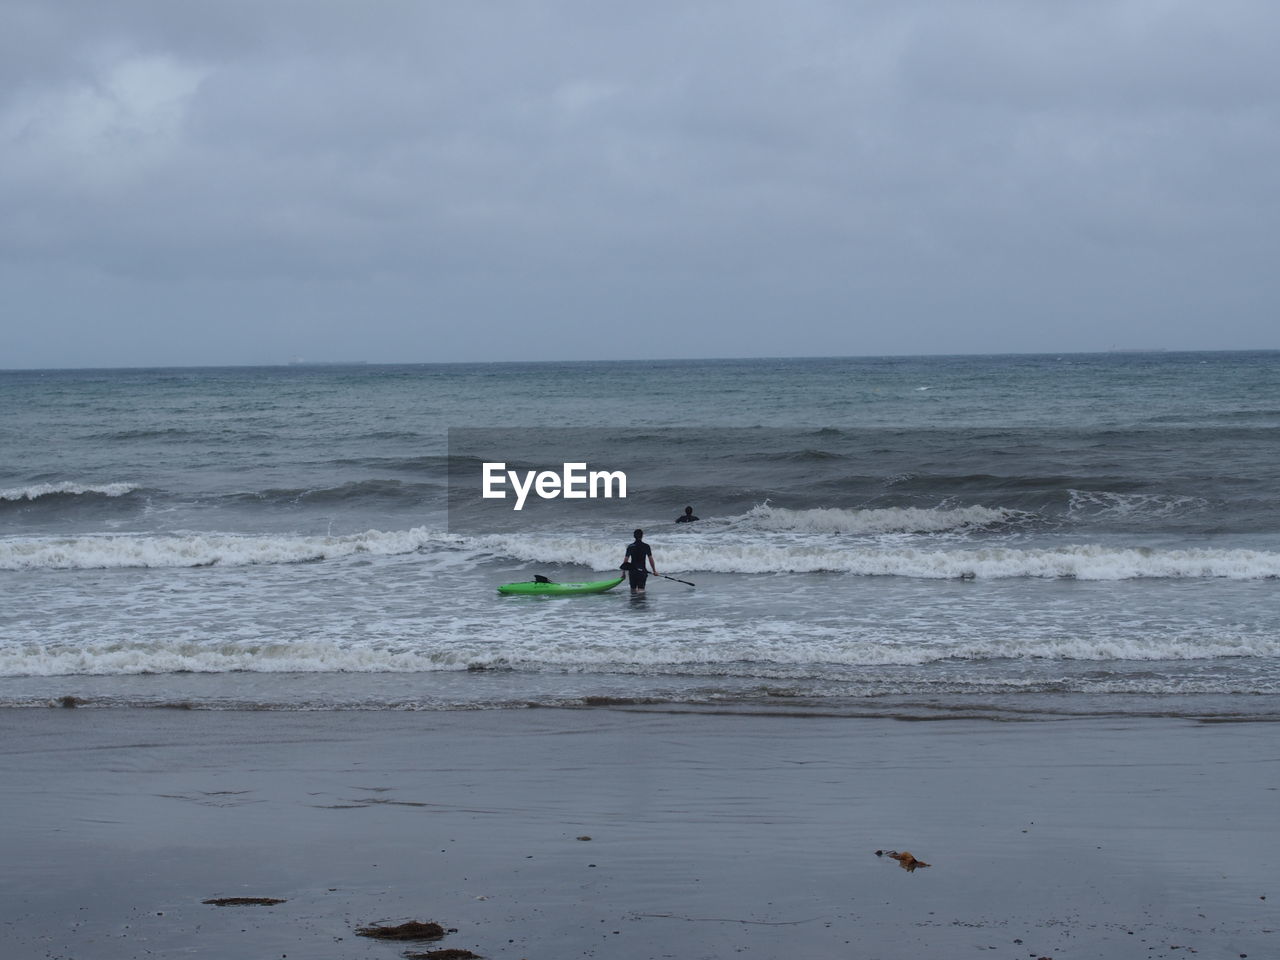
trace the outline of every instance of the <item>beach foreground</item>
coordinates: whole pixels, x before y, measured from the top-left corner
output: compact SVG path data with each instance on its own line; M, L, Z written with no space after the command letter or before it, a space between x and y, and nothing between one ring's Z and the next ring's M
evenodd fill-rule
M84 708L2 710L0 953L7 958L261 957L378 959L451 946L491 958L810 957L893 958L1033 958L1266 957L1279 955L1280 743L1275 725L1162 719L904 722L887 719L627 709L430 712L252 712ZM359 925L432 920L456 931L436 943L394 944L356 936ZM200 901L222 897L281 897L276 906L212 906ZM876 850L907 850L933 866L908 872Z

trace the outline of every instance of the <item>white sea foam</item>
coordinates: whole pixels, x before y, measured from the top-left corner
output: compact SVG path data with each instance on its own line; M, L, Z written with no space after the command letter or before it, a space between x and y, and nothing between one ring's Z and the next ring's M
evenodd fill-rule
M662 545L660 570L669 571L731 573L791 573L834 572L870 576L897 576L930 579L1067 578L1085 580L1114 580L1156 578L1223 578L1244 580L1280 577L1280 553L1241 549L1184 549L1122 548L1088 544L1039 549L1003 547L970 548L941 550L897 545L845 545L827 540L780 543L756 541L682 542ZM530 562L579 564L607 570L619 563L619 547L583 538L522 536L477 537L473 543L486 545L495 553Z
M1172 515L1180 515L1205 508L1208 502L1202 498L1182 495L1121 493L1071 489L1069 493L1068 513L1072 515L1083 515L1101 518L1129 520L1147 517L1164 517Z
M0 650L0 676L116 675L162 674L183 672L204 673L250 672L267 673L417 672L467 668L448 654L410 651L327 642L204 643L184 640L124 642L70 647L28 645Z
M364 554L380 556L409 553L430 545L456 543L460 539L422 527L399 531L371 531L343 536L236 535L211 533L167 536L126 535L0 538L0 570L199 567L217 565L238 566L318 561Z
M797 510L761 504L730 522L747 527L767 531L859 535L871 535L891 533L932 533L995 525L1017 520L1030 519L1032 515L1019 511L972 506L949 509L903 508L864 509L824 508Z
M788 679L839 682L861 678L866 668L910 668L955 661L967 672L977 663L1002 660L1079 661L1195 661L1246 657L1273 658L1280 655L1280 638L1253 634L1207 636L1176 632L1164 635L1015 640L1008 637L950 642L901 643L855 631L810 631L806 636L792 625L785 639L741 625L703 623L687 637L633 638L621 633L608 639L579 637L549 638L544 631L505 623L478 637L471 631L449 631L412 640L364 642L336 639L295 641L135 640L81 644L25 644L0 648L0 677L196 673L390 673L458 671L484 666L527 672L599 673ZM1049 675L1040 671L1025 682L1042 684ZM1158 685L1179 683L1176 677L1151 678Z
M66 481L57 483L44 483L23 487L0 490L0 501L33 501L43 497L62 495L97 495L109 497L121 497L140 488L136 484L119 482L96 485Z
M799 535L782 538L728 533L725 537L680 537L662 545L659 557L663 572L748 574L832 572L865 576L894 576L927 579L1066 578L1084 580L1115 580L1161 578L1222 578L1238 580L1280 578L1280 553L1246 549L1120 547L1090 544L1043 548L1017 548L1008 546L937 548L891 543L846 543L830 536ZM497 558L547 564L575 564L599 570L615 570L621 559L621 544L580 536L518 534L466 537L422 527L398 531L371 531L343 536L239 535L204 533L166 536L118 535L60 537L14 537L0 539L0 570L198 567L296 563L339 559L356 555L387 556L446 546L461 552L460 562L472 563Z

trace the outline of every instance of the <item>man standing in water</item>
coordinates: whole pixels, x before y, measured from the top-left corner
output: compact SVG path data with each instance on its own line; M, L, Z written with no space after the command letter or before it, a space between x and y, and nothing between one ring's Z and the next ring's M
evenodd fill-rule
M627 546L624 559L624 566L628 571L631 594L644 593L648 573L645 569L645 563L646 557L654 575L658 574L652 551L649 545L643 542L643 529L636 529L633 534L635 541Z
M699 521L698 517L694 515L692 506L686 506L685 510L683 515L677 518L675 522L680 523L685 523Z

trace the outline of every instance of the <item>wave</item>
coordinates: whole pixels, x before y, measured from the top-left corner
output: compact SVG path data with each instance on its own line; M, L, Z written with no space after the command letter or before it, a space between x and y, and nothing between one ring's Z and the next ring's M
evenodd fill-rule
M1240 580L1280 578L1280 553L1243 549L1165 549L1084 544L1049 548L986 547L982 548L932 549L897 545L845 546L836 543L702 542L694 545L683 542L664 544L659 552L661 569L667 572L744 574L829 572L865 576L896 576L921 579L995 579L1028 578L1094 580L1221 578ZM619 547L582 538L495 535L474 540L486 542L495 553L530 562L575 564L610 570L618 563Z
M412 503L420 502L429 494L439 495L446 488L442 484L426 482L414 483L391 479L370 479L349 482L332 487L304 488L276 488L230 495L224 499L239 503L275 505L298 504L314 504L319 505L347 503L400 501Z
M842 453L815 448L802 448L804 449L780 451L753 455L747 458L754 462L807 463L818 463L849 460L849 456ZM731 459L741 459L741 455L734 454Z
M1071 663L1169 663L1280 656L1280 640L1272 636L1241 635L1133 637L1125 636L1019 641L998 638L984 641L902 644L856 632L792 634L784 645L771 633L738 626L728 636L700 639L631 640L621 636L609 642L567 643L519 634L507 623L479 636L474 629L433 631L422 637L366 642L324 638L289 641L124 640L83 645L34 643L0 648L0 677L87 675L112 676L185 673L415 673L495 671L506 673L610 674L620 676L789 681L806 684L815 695L838 693L840 684L902 684L922 691L979 687L1076 689L1185 692L1199 682L1222 685L1220 676L1126 670L1082 671ZM1061 662L1060 671L1007 672L1009 662ZM1274 688L1273 672L1252 678ZM901 673L917 666L930 669L927 674Z
M61 569L159 568L285 564L328 560L363 554L382 556L411 553L428 546L452 543L461 538L423 528L398 531L371 531L343 536L243 535L209 533L165 536L119 535L0 539L0 570Z
M467 457L452 457L441 455L422 455L403 457L373 456L339 458L329 461L331 466L354 467L402 472L412 472L420 474L424 472L445 473L451 467L471 467L483 462L479 458ZM397 439L396 437L373 434L365 439Z
M109 431L98 435L93 439L111 443L157 439L175 442L181 442L194 438L206 438L201 430L175 427L158 427L156 428L139 428Z
M1124 493L1109 491L1068 489L1068 517L1115 520L1131 520L1182 516L1209 508L1209 501L1204 498L1189 495Z
M468 669L469 664L446 652L408 651L376 647L357 647L336 641L205 643L187 640L122 642L80 647L36 646L0 650L0 676L123 675L187 673L394 673Z
M1079 475L1049 472L1033 474L956 473L952 474L910 472L891 475L883 479L883 484L903 490L949 495L971 491L978 492L1000 491L1053 494L1085 485L1117 492L1147 489L1151 484L1144 479L1119 476L1097 475Z
M894 534L929 529L948 531L974 524L998 522L1013 512L980 508L934 511L899 509L879 511L794 511L764 506L726 523L670 537L657 550L663 572L739 574L820 573L936 579L999 579L1026 578L1091 580L1226 578L1236 580L1280 578L1280 553L1266 550L1197 547L1179 548L1077 544L1036 548L990 545L915 546ZM433 549L454 550L457 562L474 565L497 559L613 570L620 560L621 544L583 535L547 534L493 534L468 536L422 527L393 531L372 530L346 535L188 533L168 535L96 535L0 538L0 570L147 568L270 565L334 560L358 555L389 556ZM852 527L861 533L888 534L887 538L869 542L815 534L848 533Z
M29 486L0 490L0 502L35 501L41 499L59 497L80 497L85 496L115 498L122 497L141 488L136 484L119 482L98 485L67 482L33 484Z
M830 534L867 535L894 533L929 533L991 527L1014 522L1024 523L1035 519L1033 514L1013 510L975 506L945 509L908 507L873 509L820 508L797 510L760 504L730 523L765 531Z

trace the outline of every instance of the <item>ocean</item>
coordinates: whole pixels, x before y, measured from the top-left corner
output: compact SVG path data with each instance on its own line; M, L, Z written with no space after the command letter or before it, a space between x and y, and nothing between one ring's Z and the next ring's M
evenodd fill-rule
M1216 352L954 357L313 366L0 372L0 706L153 706L273 710L446 710L638 704L647 708L1043 720L1080 715L1280 719L1280 352ZM627 498L511 508L510 501L478 501L480 466L492 456L522 470L559 466L571 457L629 475ZM540 575L563 581L600 579L615 572L635 526L644 528L661 572L697 585L652 578L641 600L626 590L569 598L499 597L496 585ZM687 504L701 520L674 524Z

